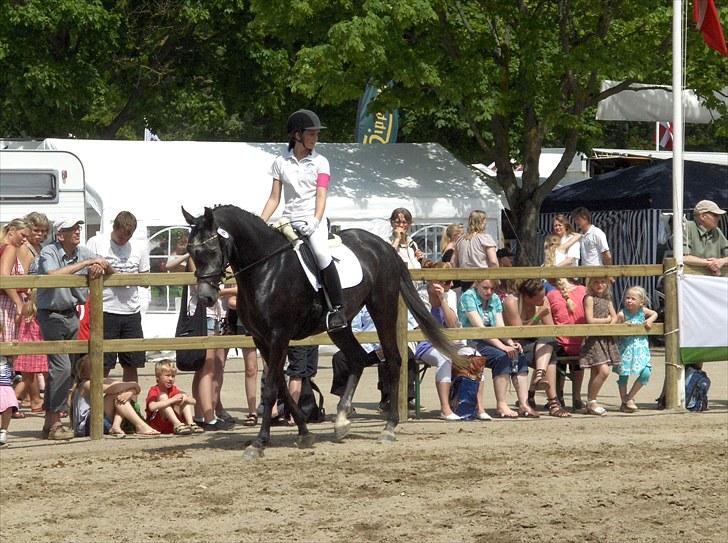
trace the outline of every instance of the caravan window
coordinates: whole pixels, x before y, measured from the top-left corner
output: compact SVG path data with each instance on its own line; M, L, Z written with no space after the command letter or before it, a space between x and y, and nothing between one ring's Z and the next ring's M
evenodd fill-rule
M5 170L0 173L0 201L6 203L37 202L41 201L50 203L58 201L58 192L57 173L53 171L21 171Z

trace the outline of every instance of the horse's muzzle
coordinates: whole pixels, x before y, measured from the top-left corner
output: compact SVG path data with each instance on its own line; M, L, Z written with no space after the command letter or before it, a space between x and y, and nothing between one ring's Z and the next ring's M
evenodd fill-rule
M218 289L206 282L200 281L198 284L198 302L204 307L211 307L216 303L218 299L219 293Z

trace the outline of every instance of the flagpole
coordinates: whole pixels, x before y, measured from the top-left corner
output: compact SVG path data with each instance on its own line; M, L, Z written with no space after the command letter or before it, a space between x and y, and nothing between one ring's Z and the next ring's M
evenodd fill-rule
M682 226L683 220L683 149L684 145L683 133L684 132L682 86L683 72L682 67L683 53L682 42L683 44L682 29L683 5L682 0L673 0L673 16L672 25L673 45L672 68L673 114L672 124L673 134L673 226L672 230L673 236L673 251L679 271L683 267L683 230Z
M664 267L665 321L665 371L663 392L666 409L680 408L684 397L684 373L680 362L678 288L678 273L682 271L683 261L683 139L684 124L683 122L682 79L683 42L682 29L683 5L681 0L673 0L673 13L672 28L673 50L672 67L673 117L672 121L673 137L673 226L672 230L674 259L667 260Z

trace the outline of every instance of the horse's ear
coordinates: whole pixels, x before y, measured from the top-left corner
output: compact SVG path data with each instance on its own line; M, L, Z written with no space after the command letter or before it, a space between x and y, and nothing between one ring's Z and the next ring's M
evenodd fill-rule
M214 219L213 212L212 208L206 207L205 206L204 217L205 221L209 224L213 224Z
M181 210L183 215L185 219L189 225L194 225L195 221L195 217L194 217L189 213L185 210L183 206L181 206Z

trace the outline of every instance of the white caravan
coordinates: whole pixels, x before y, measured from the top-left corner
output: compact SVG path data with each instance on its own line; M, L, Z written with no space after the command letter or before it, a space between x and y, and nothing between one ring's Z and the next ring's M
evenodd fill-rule
M3 224L34 211L44 213L52 222L60 218L82 219L85 223L82 229L82 239L85 240L99 230L101 222L102 201L98 194L86 184L84 167L80 159L75 154L65 151L46 151L4 148L0 150L0 223Z

